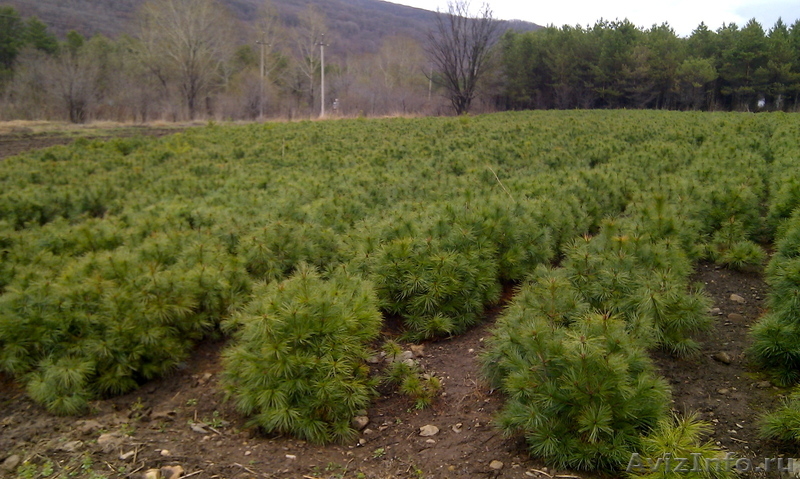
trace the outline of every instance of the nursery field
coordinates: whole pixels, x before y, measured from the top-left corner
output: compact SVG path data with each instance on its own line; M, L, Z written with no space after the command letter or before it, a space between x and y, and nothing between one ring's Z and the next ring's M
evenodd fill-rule
M748 458L756 468L768 457L795 457L800 436L800 399L780 401L800 378L800 217L800 121L788 114L581 111L508 113L475 117L331 121L231 126L210 124L159 138L80 139L0 160L0 405L0 461L16 458L5 468L20 477L130 476L163 466L179 465L196 477L544 477L624 475L633 453L643 457ZM636 476L659 477L658 472L641 467Z

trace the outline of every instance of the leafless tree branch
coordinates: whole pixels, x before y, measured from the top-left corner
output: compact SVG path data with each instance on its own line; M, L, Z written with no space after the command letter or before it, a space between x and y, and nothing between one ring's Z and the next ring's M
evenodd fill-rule
M495 42L499 23L493 19L492 11L487 3L483 5L476 16L471 16L469 0L450 0L447 13L438 12L436 28L428 33L427 51L433 63L435 71L433 79L444 87L456 113L460 114L467 113L476 94L480 79L485 73L492 47Z

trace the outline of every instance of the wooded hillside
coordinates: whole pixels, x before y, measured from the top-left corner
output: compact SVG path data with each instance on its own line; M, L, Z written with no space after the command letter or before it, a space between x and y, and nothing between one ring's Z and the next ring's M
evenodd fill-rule
M435 12L377 0L271 0L282 22L290 26L298 26L303 11L310 7L315 8L327 18L327 26L338 40L331 45L332 53L353 55L378 52L383 38L400 35L421 39L434 26ZM136 34L134 22L137 10L144 4L146 0L7 0L1 3L12 6L24 16L36 16L49 26L56 35L63 38L69 30L75 30L87 37L99 33L112 38L122 34ZM235 17L248 24L254 23L263 0L221 0L222 4L226 6ZM542 28L536 24L515 20L509 24L517 31L527 31ZM239 31L239 42L248 42L247 32Z
M337 115L439 114L449 111L438 68L426 52L428 34L436 29L438 13L375 0L208 0L40 1L12 0L0 6L0 119L68 119L76 123L97 119L148 121L156 119L249 119L271 117L295 118L321 115L323 108ZM495 21L497 33L511 29L522 33L539 27L531 23ZM483 105L489 108L493 101L491 94L483 95Z

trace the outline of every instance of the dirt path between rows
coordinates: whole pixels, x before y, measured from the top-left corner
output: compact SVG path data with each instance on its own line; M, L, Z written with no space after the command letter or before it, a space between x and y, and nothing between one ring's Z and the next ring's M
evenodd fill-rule
M712 329L698 338L703 342L703 353L695 360L681 361L662 353L653 355L661 373L671 384L675 411L684 412L698 411L702 419L710 423L714 430L711 440L737 457L750 458L753 467L763 467L764 459L782 457L789 458L800 457L799 447L758 438L758 419L761 414L775 409L790 390L773 386L766 375L750 365L745 351L752 343L749 334L750 328L765 311L768 289L761 272L735 272L706 262L697 266L693 280L701 284L714 303L712 313L716 320ZM779 475L756 474L751 470L748 476L775 477ZM733 294L742 298L743 302L737 301Z

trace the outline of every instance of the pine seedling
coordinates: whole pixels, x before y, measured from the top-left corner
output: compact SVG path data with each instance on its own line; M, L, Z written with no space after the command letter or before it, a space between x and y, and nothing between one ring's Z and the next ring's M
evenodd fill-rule
M565 248L566 261L564 263L564 267L571 282L583 299L595 308L601 307L604 294L597 289L602 287L599 279L606 266L603 258L592 249L593 239L587 235L576 239Z
M777 252L766 268L767 276L766 280L771 287L769 302L771 310L758 321L752 328L753 343L749 351L750 355L758 365L768 369L777 383L787 386L800 381L800 249L800 215L795 214L781 230L782 236L777 243Z
M477 321L485 305L494 304L499 298L500 289L497 279L497 267L492 257L492 250L476 248L453 251L444 248L439 241L432 239L401 238L383 245L376 256L373 268L373 276L384 311L401 316L407 329L405 339L416 340L460 333Z
M535 314L544 316L555 325L562 326L568 326L589 311L589 306L583 299L569 279L567 270L563 268L553 268L545 266L540 266L528 277L528 281L519 288L514 301L510 307L515 308L522 308Z
M800 322L794 313L794 320L775 312L770 312L762 317L752 328L751 333L754 342L749 350L749 354L759 366L768 370L776 382L782 386L790 386L800 381Z
M10 254L15 245L16 241L15 235L6 221L0 220L0 296L4 293L7 285L11 283L15 275L15 268L10 259Z
M749 268L760 266L766 258L766 254L762 247L749 240L735 242L734 244L717 258L716 262L736 270L743 271Z
M402 347L395 341L390 339L390 340L385 341L381 348L386 355L389 361L394 361L399 358L403 351Z
M773 190L769 200L769 207L766 220L769 231L777 236L781 236L780 231L781 224L793 216L793 212L800 206L800 172L781 170L779 183L773 186Z
M383 376L385 381L390 384L398 386L400 392L414 400L416 409L423 409L431 405L441 389L441 381L435 376L426 374L415 361L411 360L405 361L392 361L386 369Z
M430 406L438 395L441 389L441 382L436 376L424 374L415 374L406 377L400 385L400 392L413 398L415 402L413 406L417 409L424 409Z
M650 275L643 279L639 290L630 297L635 312L640 319L653 326L655 343L680 357L695 356L699 351L699 344L690 337L694 334L706 330L711 326L711 319L707 312L711 301L699 292L687 292L685 285L676 281L668 271L655 271Z
M773 439L787 442L796 443L800 443L800 390L796 387L788 398L786 398L778 409L770 413L765 414L759 419L760 436L766 439Z
M709 234L726 227L732 218L739 222L745 234L750 235L755 234L761 225L761 216L760 212L762 200L758 194L759 186L728 182L714 185L708 189L705 201L698 202L697 219L703 223L704 227L702 231Z
M419 372L419 368L416 364L412 365L405 361L392 361L386 369L384 376L385 381L390 384L397 385L402 384L405 378L416 374Z
M627 476L632 479L676 479L680 478L697 479L732 479L738 476L725 460L725 455L721 449L710 441L703 442L702 438L711 434L713 430L709 424L698 419L696 414L669 417L661 419L656 428L642 438L641 448L630 460L627 468ZM672 458L686 458L686 463L682 465ZM641 458L646 458L646 462Z
M549 228L535 219L527 203L514 203L509 205L508 200L492 198L485 201L478 202L481 206L467 210L457 209L450 207L446 209L446 217L440 218L437 237L446 238L452 234L451 228L466 228L474 236L471 241L491 245L495 252L501 281L518 281L522 279L539 265L548 262L553 257L552 242ZM446 241L449 247L452 242Z
M560 254L564 248L568 244L576 237L586 234L589 230L592 221L589 217L582 202L571 193L559 191L528 201L530 214L539 224L548 225L551 232L552 247L554 254Z
M580 319L568 328L556 326L544 317L518 309L512 310L499 321L488 352L483 356L484 370L492 383L500 387L509 398L498 420L500 427L508 434L519 432L525 435L532 456L541 458L556 467L586 470L618 470L629 460L631 453L640 448L640 435L652 429L665 414L669 392L665 383L656 377L648 357L627 334L624 321L605 316L593 314Z
M369 354L368 344L377 336L382 321L370 283L339 272L326 281L310 267L301 263L295 273L286 281L263 284L256 289L252 301L239 316L225 324L226 329L235 330L236 344L224 352L225 381L240 411L252 417L252 422L269 432L288 434L317 443L351 440L356 434L349 423L359 410L364 409L375 392L365 361Z
M748 267L760 265L767 256L761 247L750 241L742 223L732 216L713 235L709 248L711 258L718 264L724 265L737 270L742 270Z
M692 257L697 257L696 247L700 233L700 225L695 221L682 214L680 210L674 203L670 202L665 194L653 194L634 203L626 210L626 214L630 219L631 224L627 229L639 231L654 242L670 240L676 243L679 248Z
M36 401L45 405L50 412L61 415L75 415L84 412L88 409L88 401L91 397L89 386L89 380L94 371L94 364L82 358L65 356L56 360L48 358L39 364L39 369L28 378L27 387L28 394Z
M775 257L781 257L787 259L800 256L800 209L797 214L793 215L792 217L782 222L779 228L775 243Z
M243 258L244 266L254 279L270 281L284 279L302 262L322 268L332 265L337 258L340 247L332 230L314 225L297 223L292 221L276 221L243 238L238 247Z
M595 309L613 315L618 315L627 322L629 331L647 347L659 345L678 355L687 356L696 353L699 346L690 336L709 327L710 319L706 313L708 299L700 293L689 290L685 279L691 267L683 250L669 238L655 241L647 234L636 231L640 226L636 223L606 220L600 233L594 238L578 238L566 251L565 269L570 280L583 298ZM628 235L627 228L633 228L634 232Z

